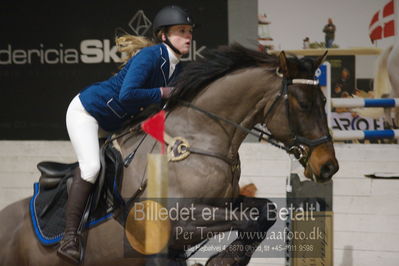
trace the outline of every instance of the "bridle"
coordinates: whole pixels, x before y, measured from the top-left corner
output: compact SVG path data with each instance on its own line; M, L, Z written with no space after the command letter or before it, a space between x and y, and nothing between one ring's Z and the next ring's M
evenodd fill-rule
M252 128L261 134L258 134L247 128L231 120L219 116L211 112L207 111L188 102L180 100L178 104L193 109L204 114L214 120L218 121L222 121L231 125L238 129L242 130L248 134L256 136L260 140L264 140L277 147L286 151L286 152L295 156L303 166L306 166L311 153L314 148L315 147L331 140L330 134L321 137L316 139L310 139L300 136L295 128L292 127L293 123L292 117L290 114L290 106L288 98L288 92L290 85L299 84L303 84L305 85L319 87L318 80L308 79L294 79L283 77L281 90L279 92L276 96L271 106L268 110L265 116L265 121L268 121L272 119L271 115L275 109L278 102L283 99L286 106L288 123L291 137L287 143L281 144L273 135L258 127ZM279 76L282 75L278 73Z
M328 134L316 139L311 139L304 137L300 136L295 127L291 126L295 124L290 113L290 105L288 97L288 91L290 86L298 84L312 86L319 90L319 84L318 80L312 79L294 79L286 77L279 73L279 69L277 67L276 74L280 77L282 77L282 85L281 89L275 98L271 106L267 112L265 116L265 124L273 118L269 116L273 113L273 112L278 102L282 99L284 100L287 112L288 125L290 132L291 137L288 142L284 144L286 150L289 154L293 154L300 162L304 167L307 163L313 148L326 142L331 141L331 136L328 132ZM274 138L270 133L270 138L276 139Z

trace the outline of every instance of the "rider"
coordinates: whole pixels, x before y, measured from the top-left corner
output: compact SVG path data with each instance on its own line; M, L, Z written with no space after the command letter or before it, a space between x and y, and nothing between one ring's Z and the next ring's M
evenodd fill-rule
M159 103L170 96L173 88L167 86L179 73L181 69L179 62L180 57L189 52L192 39L192 32L193 24L192 19L186 11L177 6L167 6L160 10L155 17L153 23L154 39L159 44L155 44L143 37L127 35L117 38L117 43L121 51L125 52L132 57L126 61L121 70L106 81L96 83L86 88L71 101L66 114L66 121L68 133L79 163L80 171L80 177L74 178L69 195L66 210L66 217L65 234L58 250L58 254L76 263L80 263L81 246L77 232L88 197L96 180L100 170L99 134L111 132L121 129L125 122L140 113L147 105Z

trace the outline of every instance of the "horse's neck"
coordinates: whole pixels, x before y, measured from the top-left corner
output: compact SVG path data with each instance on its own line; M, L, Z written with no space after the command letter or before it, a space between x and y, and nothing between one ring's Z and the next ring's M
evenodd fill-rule
M247 128L251 129L255 124L259 122L259 115L263 113L264 107L273 97L267 97L277 93L271 89L267 89L268 85L274 82L271 74L267 74L264 68L252 68L242 70L222 78L213 83L206 88L193 100L192 104L216 115L223 118L228 119ZM174 131L175 134L189 135L192 137L192 141L204 148L233 156L237 153L240 145L245 138L247 133L223 121L216 121L208 117L202 113L192 109L180 108L174 116L184 120L183 126L179 125L179 121L172 121L166 130Z

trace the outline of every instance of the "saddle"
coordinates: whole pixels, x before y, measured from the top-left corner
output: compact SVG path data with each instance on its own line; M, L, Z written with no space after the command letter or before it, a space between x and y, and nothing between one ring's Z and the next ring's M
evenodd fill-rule
M51 189L56 187L66 175L68 177L67 181L71 181L71 179L74 175L74 170L76 170L78 166L78 162L73 163L69 164L60 163L56 162L44 161L38 164L37 167L41 174L39 181L40 186L45 189Z
M30 204L30 214L35 233L39 241L44 245L52 245L56 244L63 238L65 223L65 207L68 197L68 191L74 177L80 176L80 170L77 162L69 164L55 162L45 161L39 163L37 167L41 174L38 182L34 184L34 194L31 199ZM114 211L125 203L120 194L120 189L123 173L123 168L122 157L118 150L113 147L111 143L107 143L102 146L101 151L101 171L96 183L94 191L90 198L89 203L82 218L83 229L91 228L113 217Z

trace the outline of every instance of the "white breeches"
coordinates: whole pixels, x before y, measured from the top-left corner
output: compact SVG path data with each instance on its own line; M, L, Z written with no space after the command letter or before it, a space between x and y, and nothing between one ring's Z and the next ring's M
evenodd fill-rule
M68 108L66 116L66 123L67 129L70 139L78 160L81 173L81 178L86 181L94 184L98 176L101 167L100 162L99 133L99 131L104 132L99 126L97 120L88 113L83 106L79 98L78 94L71 102Z

